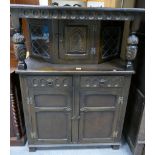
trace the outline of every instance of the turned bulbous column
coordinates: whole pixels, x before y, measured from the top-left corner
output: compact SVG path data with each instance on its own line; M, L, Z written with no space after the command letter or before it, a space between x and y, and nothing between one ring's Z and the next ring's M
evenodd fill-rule
M14 46L14 50L16 58L19 60L18 67L18 69L24 70L27 69L27 66L25 62L26 56L26 50L27 52L25 44L25 39L23 35L20 33L18 32L14 34L12 39Z
M138 44L139 40L137 36L136 37L135 33L132 33L128 38L127 43L128 43L126 55L127 64L126 65L127 69L129 69L129 70L133 69L133 62L135 59L137 54L138 48Z

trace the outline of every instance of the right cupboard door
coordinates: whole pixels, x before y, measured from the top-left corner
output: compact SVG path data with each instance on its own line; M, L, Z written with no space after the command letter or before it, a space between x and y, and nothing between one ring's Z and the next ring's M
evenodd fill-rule
M122 99L121 94L121 88L116 89L110 88L102 88L97 89L90 89L84 90L84 89L80 91L80 115L79 136L79 142L82 143L97 143L114 142L115 138L117 138L118 132L116 129L118 119L118 115L120 110L120 99Z

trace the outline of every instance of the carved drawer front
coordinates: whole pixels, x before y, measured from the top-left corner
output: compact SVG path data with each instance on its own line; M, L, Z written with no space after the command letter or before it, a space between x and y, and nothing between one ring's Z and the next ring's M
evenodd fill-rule
M81 79L80 86L83 87L90 87L94 88L96 87L100 88L105 87L122 87L124 82L124 77L122 76L82 76Z
M68 88L72 87L72 77L66 76L31 76L27 78L28 85L31 87L36 88L40 87L43 88L45 87L50 88Z

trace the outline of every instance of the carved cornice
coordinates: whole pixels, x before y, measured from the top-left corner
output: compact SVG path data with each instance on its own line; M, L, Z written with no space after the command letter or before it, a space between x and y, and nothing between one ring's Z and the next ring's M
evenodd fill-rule
M55 19L60 19L85 20L133 20L139 16L143 15L145 11L144 9L136 8L89 8L65 7L58 7L48 6L28 5L13 5L13 3L10 7L11 13L11 15L16 16L20 18L32 18Z

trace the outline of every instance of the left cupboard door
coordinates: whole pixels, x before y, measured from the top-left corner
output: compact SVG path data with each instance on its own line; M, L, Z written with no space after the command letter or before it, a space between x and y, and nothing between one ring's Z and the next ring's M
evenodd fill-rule
M27 97L27 107L29 116L30 126L29 125L30 133L30 142L32 142L37 145L50 144L64 144L71 143L71 128L72 106L72 87L68 86L68 89L66 85L65 84L65 88L60 86L57 89L58 83L55 83L57 84L52 87L51 85L46 87L41 88L39 87L29 87L28 92L29 93ZM62 81L61 79L58 81Z

